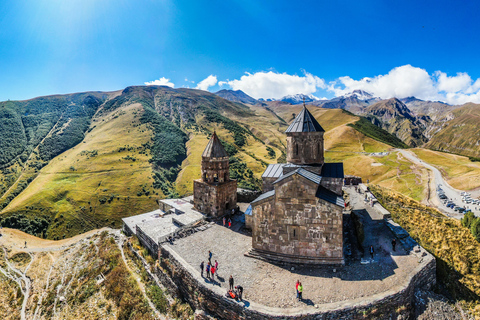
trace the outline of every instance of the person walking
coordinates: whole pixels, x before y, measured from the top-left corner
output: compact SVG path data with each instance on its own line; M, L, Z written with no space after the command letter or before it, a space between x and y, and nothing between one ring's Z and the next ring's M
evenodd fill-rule
M25 241L25 248L27 248L27 241Z
M239 285L235 287L237 290L238 294L238 298L240 301L244 301L242 300L243 292L243 287L240 285Z
M211 267L210 262L207 263L206 272L207 278L210 279L210 271Z
M201 277L203 278L204 265L204 261L202 261L200 265L201 273Z
M298 285L298 290L299 300L302 300L303 287L300 281Z
M228 220L228 227L231 228L231 226L232 222L230 218Z
M215 261L215 265L214 265L217 272L217 277L218 275L218 263L216 259Z
M209 257L208 258L210 264L211 264L211 260L212 256L213 255L211 251L209 249L208 254Z
M373 245L371 245L369 250L371 257L372 261L374 258L374 249Z
M223 220L223 225L225 228L226 223L226 219L224 215Z
M216 268L213 266L211 268L212 281L214 279L215 275Z
M395 253L396 250L396 240L394 237L392 240L392 248Z
M234 280L232 275L230 275L229 282L229 286L230 290L233 290L234 288Z
M299 299L299 294L298 287L300 282L299 281L298 279L295 286L296 290L296 298Z

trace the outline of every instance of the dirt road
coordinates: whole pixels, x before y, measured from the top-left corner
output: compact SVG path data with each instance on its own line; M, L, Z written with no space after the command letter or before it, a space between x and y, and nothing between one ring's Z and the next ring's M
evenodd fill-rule
M416 164L424 167L433 172L433 183L429 184L430 203L432 204L448 216L460 219L463 217L463 214L457 212L450 208L447 208L443 201L438 197L437 188L439 186L441 187L447 197L453 201L456 205L470 209L474 212L476 216L480 216L480 206L465 205L461 200L461 194L462 190L458 190L452 187L444 180L442 175L440 171L435 167L418 158L414 153L407 150L398 150L402 155L410 161Z

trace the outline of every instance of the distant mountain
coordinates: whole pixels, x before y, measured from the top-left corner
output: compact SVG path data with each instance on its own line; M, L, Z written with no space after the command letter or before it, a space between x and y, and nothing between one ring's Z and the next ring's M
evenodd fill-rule
M419 99L415 97L406 97L408 98L398 99L401 101L413 112L418 115L428 115L433 119L437 116L442 114L446 111L451 111L459 106L454 106L438 101L427 101Z
M215 93L216 95L233 102L237 102L247 104L251 104L253 105L257 103L257 100L246 94L243 91L239 90L230 90L224 89Z
M310 103L322 100L310 94L309 95L301 94L297 94L293 95L289 95L277 100L293 104L300 104L304 102L307 103L312 104Z
M462 106L458 106L453 110L445 112L434 121L430 125L431 138L425 146L431 149L480 158L480 104L468 103Z
M384 100L378 102L365 108L363 114L374 124L395 135L409 146L414 147L421 146L429 140L424 134L426 124L429 120L429 118L419 118L402 102L394 97L392 99Z
M314 104L321 107L325 108L336 109L343 109L351 112L357 114L363 113L366 107L381 100L381 99L372 95L372 94L362 90L355 90L348 94L341 96L328 100L324 100L315 102Z

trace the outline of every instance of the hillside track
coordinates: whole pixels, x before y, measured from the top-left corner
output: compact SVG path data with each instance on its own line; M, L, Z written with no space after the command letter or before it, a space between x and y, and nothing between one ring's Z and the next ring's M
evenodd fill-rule
M442 202L438 196L437 187L440 186L444 191L446 196L454 201L458 205L462 204L461 199L461 194L462 190L455 189L447 183L442 174L440 170L433 166L418 158L417 155L412 152L407 150L399 149L398 152L400 153L410 161L416 164L425 168L431 172L431 179L429 176L428 190L429 188L428 194L427 201L433 206L437 208L441 212L449 217L460 219L463 217L463 214L458 213L451 209L446 207ZM480 211L474 212L476 216L480 216Z

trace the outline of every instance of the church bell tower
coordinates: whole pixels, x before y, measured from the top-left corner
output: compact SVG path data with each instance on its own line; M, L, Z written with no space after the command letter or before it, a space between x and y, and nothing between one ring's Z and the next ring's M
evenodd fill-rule
M236 180L231 180L229 174L229 159L228 155L215 132L214 132L202 155L201 170L202 179L194 180L194 207L199 211L208 215L217 217L225 214L236 208L237 196L236 190L237 186Z
M287 136L287 162L298 165L318 165L322 166L324 163L324 133L325 131L304 105L303 110L297 115L295 119L290 125L285 132Z

